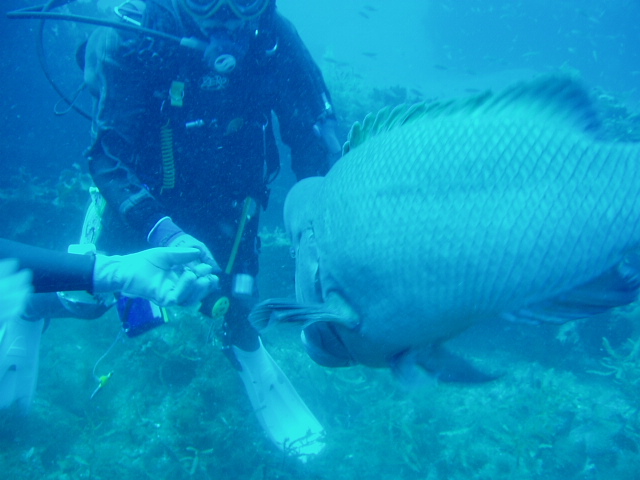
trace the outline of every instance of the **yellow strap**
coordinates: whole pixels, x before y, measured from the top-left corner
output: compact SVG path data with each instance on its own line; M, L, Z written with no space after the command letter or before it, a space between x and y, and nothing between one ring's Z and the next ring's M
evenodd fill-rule
M251 197L247 197L244 201L243 209L236 234L233 247L225 270L225 274L230 274L234 265L235 261L238 251L239 247L246 225L246 223L249 218L249 212L251 208L253 201Z
M162 191L169 189L173 189L175 186L176 175L173 145L173 132L169 120L167 123L161 127L160 134L161 153L162 159L163 181Z

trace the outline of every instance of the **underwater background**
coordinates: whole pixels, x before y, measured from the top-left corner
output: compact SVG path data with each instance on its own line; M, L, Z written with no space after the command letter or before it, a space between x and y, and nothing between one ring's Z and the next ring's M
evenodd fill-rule
M640 306L604 317L555 327L496 323L471 329L450 345L485 371L502 373L497 381L477 386L433 384L409 390L393 380L389 372L359 367L333 370L315 365L303 352L297 327L286 327L266 333L264 343L326 429L326 450L305 464L274 449L256 421L240 381L221 352L216 335L220 325L187 309L172 309L170 323L134 339L123 337L114 310L98 320L59 319L52 322L42 338L39 385L31 414L26 421L0 414L0 477L16 479L356 479L600 479L640 480ZM640 142L640 4L639 0L277 0L280 11L293 21L325 75L339 118L339 138L345 140L351 123L386 105L472 95L546 73L567 73L578 76L591 90L609 136ZM10 20L0 17L0 118L0 228L3 237L61 250L78 240L90 183L82 155L89 142L90 122L73 112L57 115L66 108L45 78L40 67L36 39L39 22ZM284 148L283 171L273 187L269 210L262 216L261 297L293 296L293 263L282 227L281 206L293 179ZM82 82L74 51L94 27L82 24L51 21L45 23L43 56L57 84L70 95ZM77 1L63 11L103 16L122 1ZM113 372L111 381L91 400L98 376ZM34 1L4 0L4 11L34 5ZM87 93L77 103L88 109Z

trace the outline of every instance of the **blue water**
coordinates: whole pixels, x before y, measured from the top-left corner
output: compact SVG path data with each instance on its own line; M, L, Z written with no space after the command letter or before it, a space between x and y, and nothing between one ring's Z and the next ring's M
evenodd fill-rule
M607 2L594 0L578 1L529 0L525 1L463 0L438 1L406 0L401 2L332 0L312 2L283 0L278 3L282 11L290 14L315 57L319 60L330 56L353 67L372 84L378 86L399 85L421 89L427 96L455 91L455 87L472 88L496 88L512 79L543 72L553 72L562 69L575 69L591 84L629 96L636 105L640 98L637 88L640 81L640 54L637 49L640 39L637 21L640 16L640 2L629 0Z
M332 371L315 365L305 356L295 329L270 333L264 338L267 346L327 430L327 448L322 455L304 465L275 451L261 432L237 378L217 346L205 342L211 325L192 312L174 311L174 322L134 340L118 343L98 368L98 374L114 371L113 381L91 401L94 364L116 339L119 321L111 314L92 323L70 319L53 323L43 337L39 386L33 411L27 423L17 425L3 417L0 423L0 474L3 478L110 479L148 478L331 479L595 479L637 480L640 476L640 314L634 310L603 319L557 327L493 325L464 334L451 347L484 369L503 374L499 380L483 386L428 385L411 392L394 382L388 372L359 368ZM545 73L577 74L598 99L623 119L640 111L640 2L636 0L396 0L278 0L279 10L294 22L333 91L343 138L350 123L386 102L455 97L504 86ZM36 51L37 22L0 19L0 138L0 227L3 236L61 249L76 239L84 205L82 151L89 145L89 123L74 113L53 115L59 99L40 71ZM292 175L285 171L274 187L270 210L264 220L261 290L264 297L291 295L293 274L287 246L279 243L280 207ZM69 93L81 82L81 72L75 63L75 48L93 28L69 23L47 22L45 55L56 81ZM73 5L74 12L107 14L109 6L121 1L102 1ZM4 0L4 11L22 7L35 2ZM81 97L78 104L87 108L87 98Z

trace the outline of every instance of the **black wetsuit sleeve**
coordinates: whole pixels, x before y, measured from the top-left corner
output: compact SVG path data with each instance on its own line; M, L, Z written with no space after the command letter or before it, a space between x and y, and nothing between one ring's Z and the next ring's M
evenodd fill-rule
M88 41L85 62L85 81L95 98L92 133L93 143L87 154L89 170L96 185L110 206L118 212L128 226L139 232L141 237L145 236L157 221L165 215L163 208L136 173L135 166L145 148L149 148L157 117L157 111L152 107L154 88L148 69L138 54L140 39L135 36L121 34L113 29L103 28L95 31Z
M331 159L325 143L314 130L314 125L320 121L329 118L334 118L330 106L331 97L320 70L291 22L277 15L274 19L279 44L277 57L278 89L275 111L279 121L282 139L291 149L292 168L298 180L311 176L324 175L329 171Z
M18 260L20 268L32 270L33 278L32 282L36 293L85 290L91 292L93 288L93 271L96 258L92 255L79 255L59 252L32 246L0 238L0 259L14 258Z

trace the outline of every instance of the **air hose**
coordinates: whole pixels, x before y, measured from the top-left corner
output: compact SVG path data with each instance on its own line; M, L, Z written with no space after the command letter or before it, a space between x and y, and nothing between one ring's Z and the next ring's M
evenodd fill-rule
M202 50L206 49L206 43L194 38L183 38L133 24L84 16L54 12L52 10L74 2L77 0L51 0L44 4L11 11L6 14L8 19L40 19L37 35L37 52L41 67L46 78L56 92L69 107L90 121L92 116L74 104L82 87L70 99L62 90L53 79L48 66L44 49L44 27L46 20L61 20L115 28L126 31L134 32L170 41L191 49Z

